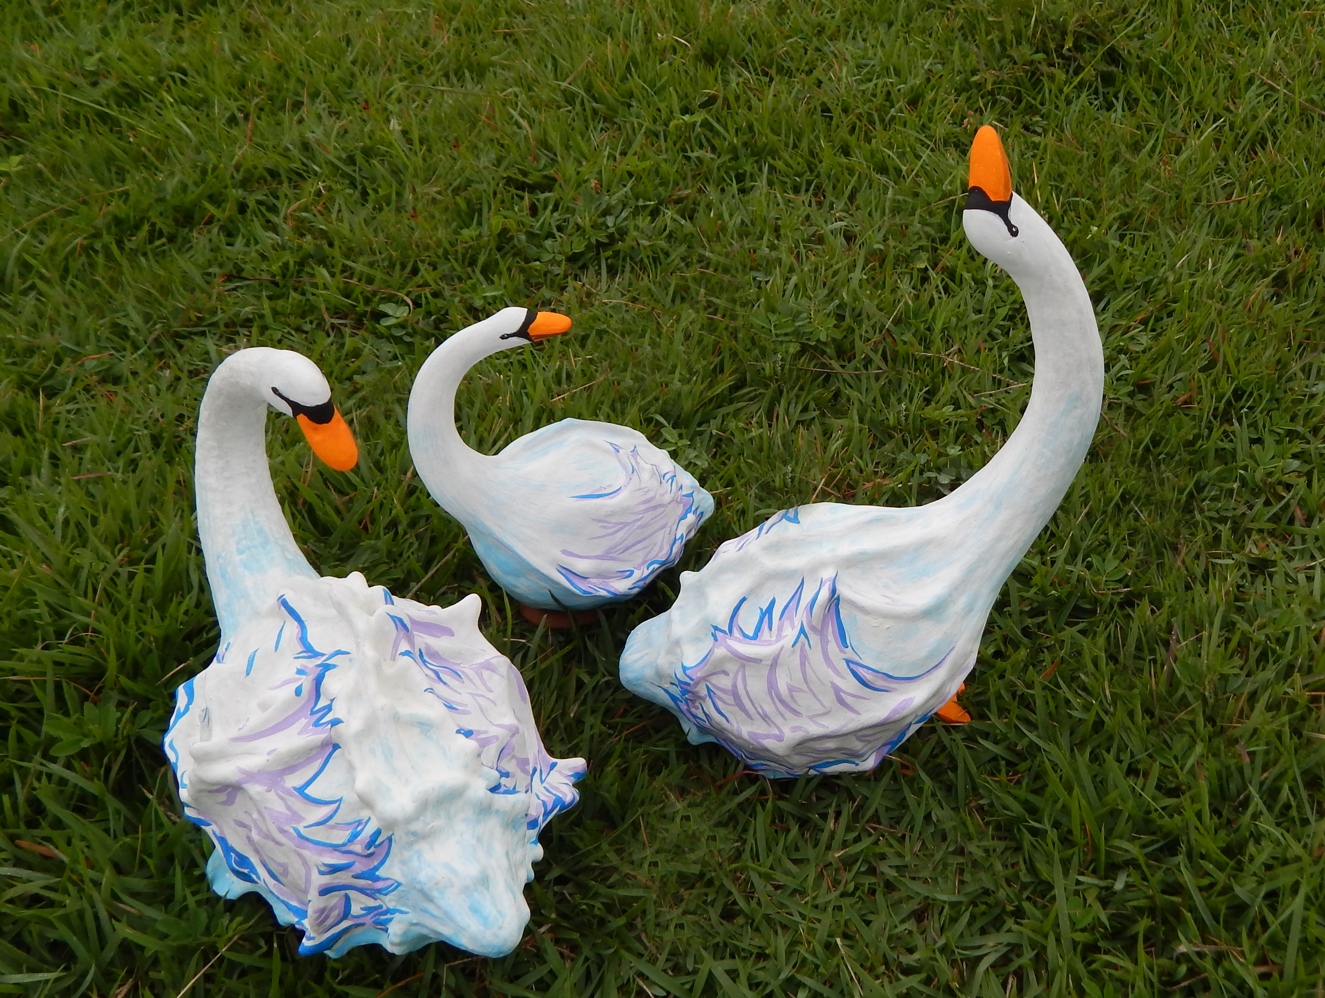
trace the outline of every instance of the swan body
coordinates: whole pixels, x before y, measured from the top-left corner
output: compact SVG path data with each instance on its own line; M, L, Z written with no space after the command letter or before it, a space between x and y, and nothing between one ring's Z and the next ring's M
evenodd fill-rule
M529 913L521 892L542 852L537 835L551 817L575 803L584 761L551 759L537 733L526 689L516 668L484 639L477 626L482 602L473 594L447 609L398 598L354 572L346 578L319 577L299 552L272 489L262 438L266 408L332 411L325 379L309 360L287 351L243 350L221 363L208 385L199 420L197 473L199 530L221 629L220 648L210 666L181 686L163 746L175 771L186 818L204 829L215 845L206 869L213 888L227 899L255 891L268 902L279 920L303 930L302 952L338 956L354 946L375 942L398 954L439 939L482 955L501 955L517 945ZM316 452L348 468L353 441L341 420L337 443L309 434Z
M1100 411L1103 383L1102 349L1089 297L1071 257L1051 229L1015 192L998 135L986 125L973 143L964 229L974 248L1007 271L1024 295L1036 352L1036 372L1030 402L1016 431L988 464L954 492L924 507L894 508L817 503L782 511L749 532L722 545L701 572L681 574L679 596L670 610L638 626L629 636L620 661L620 678L631 691L675 713L692 743L718 742L757 771L776 777L869 770L954 697L974 664L988 612L1004 582L1060 502L1087 452Z
M433 352L415 378L408 409L408 435L412 457L421 479L436 502L463 524L485 568L497 583L529 608L582 610L630 598L681 557L684 546L713 509L712 497L665 453L634 429L604 422L565 419L514 440L495 456L478 453L465 445L454 424L454 393L466 371L485 356L566 331L571 321L554 313L508 308L453 335Z

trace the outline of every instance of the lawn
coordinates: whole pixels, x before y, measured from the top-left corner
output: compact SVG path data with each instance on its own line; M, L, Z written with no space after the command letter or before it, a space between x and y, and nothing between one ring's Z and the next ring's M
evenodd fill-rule
M417 995L1302 995L1325 990L1325 509L1325 288L1322 282L1325 13L1288 4L1061 2L639 4L538 0L437 3L29 0L0 11L0 803L0 993L60 996ZM582 632L547 635L522 621L411 472L403 416L412 376L439 338L510 303L572 314L572 334L484 362L464 384L458 412L469 441L487 450L559 417L603 418L637 427L681 459L718 500L681 566L698 569L720 542L811 499L905 506L937 499L985 463L1018 422L1034 361L1017 288L968 246L959 221L970 137L981 122L1000 126L1019 192L1052 224L1079 264L1097 309L1107 368L1104 410L1091 452L1070 493L1001 593L964 698L972 724L924 727L872 774L768 783L715 747L689 747L672 717L621 689L615 661L629 628L670 605L676 574ZM244 344L298 348L322 365L361 444L361 465L346 475L315 465L292 420L268 421L273 479L312 564L443 605L478 591L486 634L524 673L549 750L590 760L580 805L548 826L523 944L506 959L483 960L439 944L402 958L364 947L337 961L295 955L296 940L255 897L224 903L206 885L204 835L184 821L160 744L176 685L208 663L218 637L193 524L192 444L197 408L210 369Z

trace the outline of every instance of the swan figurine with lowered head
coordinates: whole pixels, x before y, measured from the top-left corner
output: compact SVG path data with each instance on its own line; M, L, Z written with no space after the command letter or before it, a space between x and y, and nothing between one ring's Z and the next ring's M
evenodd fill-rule
M418 475L436 502L464 526L482 563L495 581L520 602L527 620L565 626L560 610L582 611L635 596L662 570L679 560L685 545L713 509L713 498L683 469L636 430L610 423L567 418L515 439L495 456L469 449L455 427L455 392L468 369L490 355L567 332L572 320L555 312L509 307L454 334L432 352L416 376L408 404L408 442Z
M268 902L279 920L302 930L301 952L337 955L368 942L401 954L438 939L482 955L503 955L518 943L529 914L522 891L542 853L538 833L552 816L575 803L583 759L551 759L538 736L524 683L515 667L484 639L477 626L480 599L474 594L445 609L393 596L355 572L345 578L319 577L295 543L273 489L263 438L267 409L295 417L317 456L339 471L355 466L358 449L316 364L292 351L255 348L237 351L219 364L205 391L197 426L196 485L199 534L221 633L219 650L209 666L181 685L163 746L175 772L186 818L204 829L214 846L206 868L212 887L226 899L255 891Z
M963 224L972 246L1011 276L1024 297L1037 359L1032 395L1019 426L987 465L952 493L923 507L895 508L818 503L782 511L745 535L724 543L700 572L681 574L679 597L669 610L635 628L620 659L620 679L629 690L673 712L693 743L718 742L755 770L775 777L870 770L936 712L955 721L969 719L954 699L975 661L986 618L1003 583L1056 509L1087 453L1100 412L1104 374L1102 349L1092 305L1075 263L1049 225L1012 190L1011 172L994 128L984 125L974 138Z

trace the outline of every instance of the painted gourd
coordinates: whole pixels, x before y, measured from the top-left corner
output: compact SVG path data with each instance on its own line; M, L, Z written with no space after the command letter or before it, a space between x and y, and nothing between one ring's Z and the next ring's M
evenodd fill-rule
M713 509L713 499L692 477L635 429L604 422L564 419L516 439L496 455L481 454L465 445L454 423L455 392L466 371L487 356L567 332L572 322L561 314L511 307L457 332L433 351L416 376L409 403L408 432L411 454L420 478L438 504L463 524L487 572L504 589L531 610L584 610L631 598L680 557L685 545Z

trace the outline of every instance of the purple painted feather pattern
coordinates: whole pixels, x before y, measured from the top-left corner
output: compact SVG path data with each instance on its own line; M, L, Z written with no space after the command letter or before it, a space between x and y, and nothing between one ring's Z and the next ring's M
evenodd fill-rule
M752 629L742 630L739 619L748 602L743 598L733 608L726 628L713 627L711 648L698 663L680 669L675 687L663 687L677 712L755 769L773 776L874 766L930 715L910 716L917 697L927 692L916 685L941 667L947 656L917 676L895 676L863 662L853 647L843 623L836 576L821 579L807 597L804 579L779 608L775 599L760 609Z
M498 775L497 782L489 788L492 793L530 794L527 823L535 840L544 825L558 813L573 806L579 798L573 784L586 773L581 760L554 760L547 752L535 726L527 690L516 668L499 654L478 662L456 662L447 657L442 639L454 636L453 629L407 612L390 616L397 629L391 657L402 655L417 664L432 682L424 690L442 701L460 726L457 730L479 746L479 760Z
M579 561L581 571L559 564L558 573L577 593L614 598L628 596L643 589L659 571L675 563L689 540L712 509L712 500L704 492L702 501L696 496L698 489L693 480L681 481L676 466L669 460L656 464L640 454L638 447L626 449L608 440L622 473L619 486L571 498L603 507L601 514L589 509L587 519L592 525L585 550L562 549L562 557Z

